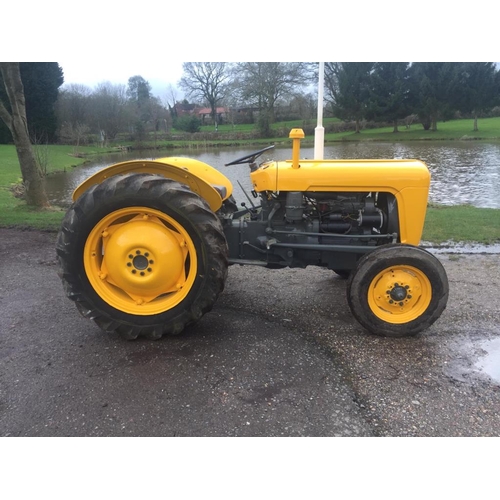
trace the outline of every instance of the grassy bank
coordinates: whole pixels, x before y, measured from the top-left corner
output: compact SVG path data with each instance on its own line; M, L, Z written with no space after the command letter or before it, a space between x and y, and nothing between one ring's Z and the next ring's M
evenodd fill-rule
M62 219L63 211L56 207L39 211L26 206L23 200L14 196L21 181L21 173L15 147L10 145L0 145L0 226L5 227L11 226L41 229L54 229L58 227ZM54 172L73 168L84 163L87 159L70 156L73 152L73 146L52 146L42 146L39 152L41 157L46 158L46 171L48 175ZM78 149L87 154L95 154L97 150L91 146Z
M414 123L407 129L404 124L399 126L399 132L393 133L393 127L368 128L362 129L359 134L352 131L333 132L329 131L341 122L337 119L329 118L324 120L325 135L325 144L333 144L337 142L351 142L368 141L395 142L440 140L467 140L500 141L500 117L478 119L478 131L473 132L473 119L454 120L445 122L438 122L437 131L424 130L420 123ZM213 126L203 126L200 133L192 135L189 140L185 134L175 130L167 137L165 133L157 133L156 141L151 135L141 142L140 148L183 148L261 145L266 145L273 143L280 145L289 145L288 133L293 128L304 128L307 136L302 141L303 145L311 146L314 142L314 130L316 126L316 119L281 122L273 124L271 130L276 133L272 137L261 139L254 137L255 126L246 124L242 125L220 125L216 133ZM122 137L117 139L116 144L123 146L131 146L140 149L137 144L131 144L130 138Z
M326 118L323 122L325 130L325 141L332 142L351 140L373 140L392 141L427 140L500 140L500 117L478 118L478 131L473 131L473 119L461 119L437 123L437 131L424 130L421 124L416 122L407 127L400 123L398 128L398 132L394 134L393 127L364 128L357 135L354 131L334 132L328 131L341 121L335 118ZM306 128L312 131L316 126L316 119L299 120L275 123L271 127L271 131L288 131L294 128ZM225 124L219 125L217 134L223 139L225 135L237 133L250 134L254 129L254 125L235 125ZM202 127L201 131L208 134L214 132L213 125ZM283 140L283 137L276 136L268 140ZM307 134L305 140L313 139L312 134Z
M422 240L439 244L447 241L488 244L500 243L500 210L484 208L478 208L467 205L455 206L434 206L428 207Z
M408 129L403 125L398 126L400 132L394 133L392 127L376 128L363 130L358 134L351 132L347 133L340 138L335 134L326 134L326 141L330 141L334 142L338 140L347 141L372 141L395 142L422 140L481 140L488 141L495 140L500 140L500 117L494 117L490 118L482 118L478 120L478 131L473 131L473 119L467 119L455 120L444 122L438 122L437 127L437 131L424 130L420 123L413 123Z

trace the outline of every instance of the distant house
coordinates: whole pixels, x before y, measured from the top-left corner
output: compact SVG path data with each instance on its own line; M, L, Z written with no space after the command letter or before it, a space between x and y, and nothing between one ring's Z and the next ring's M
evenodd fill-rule
M175 109L175 115L181 117L179 116L195 114L194 113L194 112L196 108L196 104L182 103L177 102L174 107Z
M212 113L210 108L198 108L196 111L197 116L201 121L204 125L206 117L211 123L211 113ZM224 122L229 112L228 108L221 107L217 107L216 110L217 119L217 123L220 124Z

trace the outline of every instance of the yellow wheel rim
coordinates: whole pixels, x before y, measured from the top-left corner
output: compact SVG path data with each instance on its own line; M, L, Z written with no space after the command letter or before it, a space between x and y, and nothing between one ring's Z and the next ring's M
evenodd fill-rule
M411 266L400 265L386 268L373 279L368 290L368 303L371 310L376 317L386 322L394 324L402 324L415 320L425 312L429 306L432 296L432 289L430 281L424 273L418 269Z
M88 236L84 249L84 266L87 277L97 294L109 305L128 314L139 315L150 315L162 313L174 307L184 300L194 284L197 272L197 258L195 246L187 231L173 218L160 211L142 207L128 207L109 214L96 224Z

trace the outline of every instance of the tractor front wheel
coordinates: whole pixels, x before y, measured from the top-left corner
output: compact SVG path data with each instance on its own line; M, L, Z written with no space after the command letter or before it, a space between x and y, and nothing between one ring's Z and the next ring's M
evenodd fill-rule
M140 336L155 339L167 334L177 334L210 310L223 289L227 275L227 245L220 222L204 200L181 184L158 175L140 174L129 174L111 178L89 189L73 205L64 218L57 242L57 251L60 267L60 275L69 298L74 301L82 315L91 319L105 331L115 331L128 340Z
M418 247L399 244L393 244L380 247L361 258L356 269L352 272L347 284L347 300L353 314L362 326L374 334L389 337L413 336L427 328L439 318L447 304L449 289L446 273L440 261L430 253Z

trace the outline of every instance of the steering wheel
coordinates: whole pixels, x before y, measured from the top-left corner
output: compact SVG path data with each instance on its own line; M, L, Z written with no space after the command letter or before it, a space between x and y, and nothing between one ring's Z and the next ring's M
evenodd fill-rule
M264 152L274 148L275 146L276 145L272 145L246 156L240 158L229 163L225 164L225 166L229 166L234 165L248 163L254 163L256 159L264 153Z

